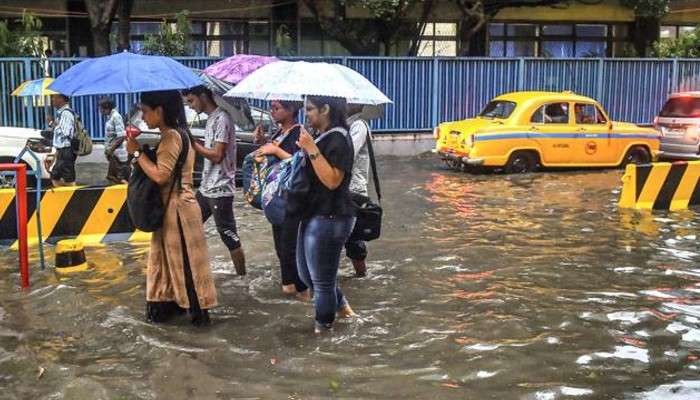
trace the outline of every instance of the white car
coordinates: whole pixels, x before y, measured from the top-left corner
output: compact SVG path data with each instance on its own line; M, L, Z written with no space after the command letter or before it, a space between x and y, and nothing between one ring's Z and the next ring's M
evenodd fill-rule
M13 127L0 127L0 163L12 163L25 147L29 147L36 155L41 166L41 175L42 179L46 180L50 179L50 175L47 169L51 167L55 160L55 152L49 143L48 147L45 142L40 133L41 131L36 129ZM37 170L39 166L34 158L26 152L21 159L28 167L28 172ZM35 186L36 182L34 177L28 175L27 181L30 186Z
M700 160L700 92L683 92L671 94L654 121L655 128L661 133L659 158L665 160Z

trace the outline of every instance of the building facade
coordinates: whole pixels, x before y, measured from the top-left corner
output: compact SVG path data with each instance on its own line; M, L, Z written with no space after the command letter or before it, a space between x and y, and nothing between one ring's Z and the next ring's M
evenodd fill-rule
M350 54L341 44L324 33L302 0L209 0L197 3L183 0L135 0L131 16L131 49L139 52L147 34L158 32L163 19L171 20L177 12L187 9L192 28L192 56L223 57L240 53L291 56L344 56ZM626 57L638 55L632 45L635 26L635 14L616 0L585 1L571 0L553 6L506 8L499 11L471 41L477 41L478 51L470 51L469 55L497 57ZM0 10L0 18L14 19L26 9L42 18L46 46L57 56L87 56L92 54L91 29L84 2L73 0L3 0ZM443 0L437 3L419 35L398 40L385 55L406 56L414 40L418 40L417 55L426 57L458 55L465 44L460 39L461 14L454 2ZM700 0L679 0L672 2L672 10L662 19L659 34L662 38L676 37L690 31L700 23ZM346 8L347 18L367 19L366 10ZM113 27L113 37L117 34L117 23Z

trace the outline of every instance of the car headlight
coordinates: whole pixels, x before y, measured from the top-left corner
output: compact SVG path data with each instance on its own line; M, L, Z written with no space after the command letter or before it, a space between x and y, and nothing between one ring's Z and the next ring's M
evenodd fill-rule
M26 145L29 149L36 153L51 153L51 145L46 143L44 139L35 138L31 138L27 140Z
M464 135L463 141L463 145L466 147L471 147L474 141L474 135L472 134L470 135Z

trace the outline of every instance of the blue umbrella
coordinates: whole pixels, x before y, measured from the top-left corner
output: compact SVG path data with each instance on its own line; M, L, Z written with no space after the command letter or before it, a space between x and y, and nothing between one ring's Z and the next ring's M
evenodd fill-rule
M202 84L201 79L187 67L169 57L140 55L127 52L123 52L118 54L85 60L73 66L60 75L48 88L68 96L126 93L132 93L163 90L175 90L193 87Z

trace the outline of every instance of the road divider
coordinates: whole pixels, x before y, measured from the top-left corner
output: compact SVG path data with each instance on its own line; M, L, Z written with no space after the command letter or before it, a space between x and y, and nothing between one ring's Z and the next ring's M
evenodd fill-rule
M136 230L129 217L126 202L127 185L114 185L112 186L82 186L53 188L41 191L41 220L44 239L51 243L68 238L76 238L85 244L128 241L150 241L150 234ZM16 197L14 189L0 189L0 243L17 246L17 223L15 209ZM30 191L27 196L29 222L28 227L28 240L31 245L39 242L36 227L36 219L40 217L36 212L36 196Z
M662 162L640 165L629 164L626 168L625 173L622 179L623 185L619 203L620 208L629 208L645 210L681 210L686 209L690 206L700 205L700 189L699 185L700 171L700 161L683 161L671 163Z

